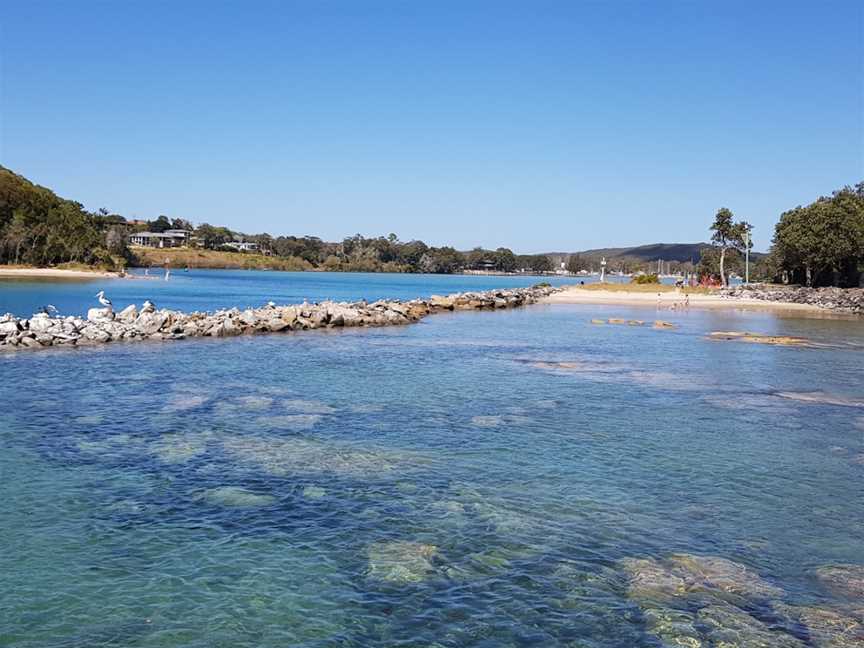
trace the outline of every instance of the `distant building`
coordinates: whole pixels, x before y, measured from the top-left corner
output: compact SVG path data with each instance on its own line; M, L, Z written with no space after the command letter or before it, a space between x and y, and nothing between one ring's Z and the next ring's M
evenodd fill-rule
M129 244L136 245L145 247L160 248L184 247L188 244L190 232L184 230L168 230L162 233L146 232L139 232L129 235Z
M224 247L228 247L241 252L256 252L259 250L259 246L257 243L244 241L233 241L224 244Z

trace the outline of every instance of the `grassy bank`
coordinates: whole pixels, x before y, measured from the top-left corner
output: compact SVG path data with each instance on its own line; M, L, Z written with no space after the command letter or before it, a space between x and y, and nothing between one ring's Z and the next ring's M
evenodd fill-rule
M173 268L244 269L295 271L310 270L314 267L306 261L296 257L272 257L258 254L185 248L161 249L138 247L131 247L132 261L130 265L139 267L162 266L167 262Z

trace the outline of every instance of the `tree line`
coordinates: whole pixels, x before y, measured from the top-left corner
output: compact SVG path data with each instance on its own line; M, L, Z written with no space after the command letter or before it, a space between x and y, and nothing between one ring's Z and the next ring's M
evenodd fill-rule
M781 214L780 219L775 228L771 249L767 255L751 265L751 276L759 280L818 287L823 286L856 287L860 285L864 276L864 181L854 186L846 186L805 206L798 206ZM753 245L748 235L751 227L746 221L735 221L733 213L728 208L720 208L711 227L713 247L703 250L698 271L703 277L716 277L723 286L727 284L730 270L742 275L744 253Z
M225 245L241 239L256 243L264 254L275 255L304 268L338 271L450 273L470 271L547 273L554 270L552 258L544 254L518 255L508 248L459 250L449 246L431 246L419 240L402 241L394 234L369 239L358 234L333 243L313 236L272 236L266 233L249 235L206 223L196 226L184 219L164 216L148 221L131 221L106 209L88 212L80 203L63 198L0 165L0 263L43 266L74 263L118 269L135 260L127 245L128 233L138 230L162 232L175 228L193 232L193 245L208 249L233 249ZM864 181L784 212L777 223L770 254L752 260L751 277L755 279L818 286L828 285L857 286L864 271ZM742 274L744 254L748 247L750 224L737 220L730 209L720 208L711 227L712 246L703 250L697 264L673 261L666 268L675 272L692 272L727 283L730 272ZM656 272L652 261L626 258L609 259L608 271ZM599 258L574 254L559 258L572 273L599 269Z

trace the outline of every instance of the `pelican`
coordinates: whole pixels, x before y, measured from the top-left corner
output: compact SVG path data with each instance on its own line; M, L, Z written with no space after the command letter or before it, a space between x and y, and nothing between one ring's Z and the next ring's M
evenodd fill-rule
M100 304L108 309L112 309L113 305L111 301L105 296L104 291L100 290L96 295Z
M155 311L155 305L149 300L145 300L142 307L142 312L150 312Z
M58 310L53 304L48 304L42 307L41 312L47 315L52 316L59 314Z

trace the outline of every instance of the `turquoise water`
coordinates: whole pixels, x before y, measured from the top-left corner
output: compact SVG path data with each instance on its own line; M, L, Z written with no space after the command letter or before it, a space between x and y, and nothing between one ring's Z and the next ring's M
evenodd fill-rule
M65 646L567 646L594 647L686 645L662 642L654 620L657 610L695 620L707 646L722 645L710 625L705 593L645 601L628 581L628 558L667 560L675 553L722 557L745 567L762 588L722 602L771 636L769 643L726 643L730 646L821 645L813 631L789 618L785 605L853 613L861 604L819 580L816 569L832 563L864 565L864 328L859 320L782 319L769 315L698 311L661 315L679 325L676 330L590 325L594 317L654 318L654 310L579 306L538 306L506 312L433 315L415 326L132 345L0 355L6 405L0 414L0 646ZM806 336L834 347L805 350L709 341L703 334L713 330L745 330Z
M160 307L187 311L237 307L258 307L271 300L280 304L332 300L340 301L373 300L385 298L411 299L465 291L479 291L504 287L525 287L544 281L557 285L577 282L576 278L524 276L433 275L370 273L283 272L228 270L192 270L187 272L174 271L167 282L162 279L162 270L155 270L148 278L136 270L136 279L97 279L84 281L6 280L0 278L0 313L11 312L20 317L28 317L50 303L64 314L85 315L88 308L98 306L94 294L103 289L119 310L131 303L139 304L148 299ZM582 278L587 282L596 278Z

